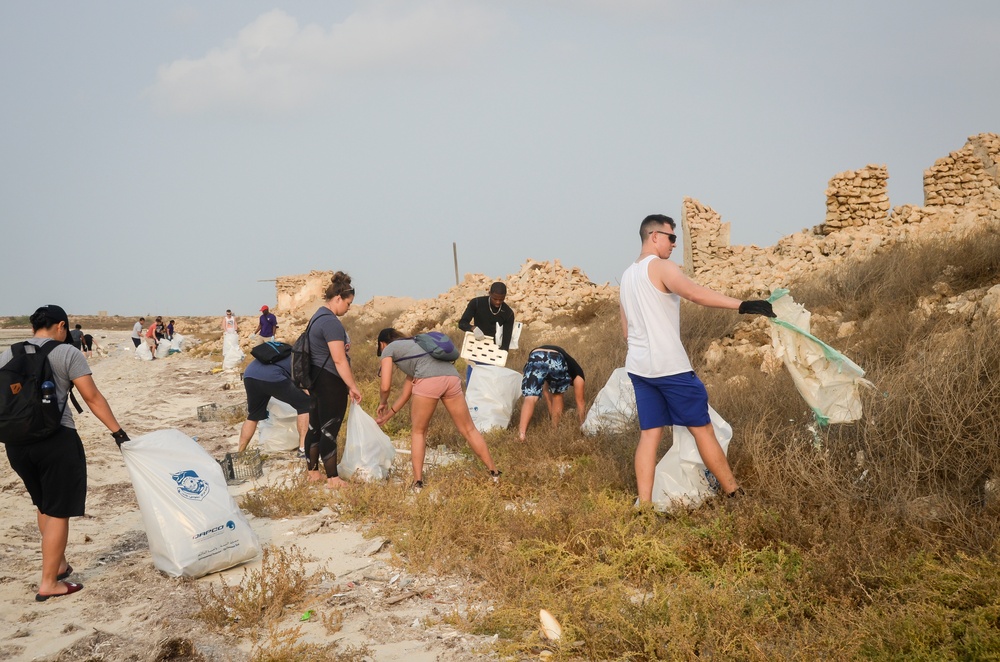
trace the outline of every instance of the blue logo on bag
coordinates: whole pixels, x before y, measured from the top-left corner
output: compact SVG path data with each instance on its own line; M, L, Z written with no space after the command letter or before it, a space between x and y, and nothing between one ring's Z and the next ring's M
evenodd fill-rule
M209 483L201 478L192 470L185 470L171 475L173 479L178 485L178 493L183 497L190 500L202 500L208 495L210 488Z
M232 521L231 520L226 523L226 527L231 530L235 529L236 528L236 524Z

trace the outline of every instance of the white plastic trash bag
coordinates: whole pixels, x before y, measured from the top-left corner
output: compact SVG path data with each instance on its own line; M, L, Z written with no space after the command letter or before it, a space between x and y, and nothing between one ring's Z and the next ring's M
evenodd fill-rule
M662 511L677 507L696 507L706 498L717 494L719 488L718 481L704 465L693 436L687 428L682 426L673 426L673 444L656 466L652 491L652 501L656 509ZM714 432L725 454L733 435L731 426L710 406L709 412Z
M516 403L521 394L522 375L518 372L503 367L492 365L473 365L466 394L466 401L473 421L477 429L483 433L495 428L506 428L509 424Z
M777 317L771 320L772 348L787 368L797 389L814 412L821 425L857 421L862 415L862 405L858 391L858 385L872 386L871 382L863 378L865 372L851 360L810 333L810 314L802 305L795 302L785 289L778 289L769 298Z
M186 338L180 334L175 333L170 341L170 345L169 347L170 353L174 353L182 351Z
M234 331L225 331L223 339L223 369L228 370L235 369L244 358L244 354L240 347L238 334Z
M380 480L387 477L396 452L388 435L383 432L374 419L365 412L362 407L352 400L348 417L345 447L342 459L337 468L339 477L346 479L353 476L366 480Z
M600 391L587 414L581 429L587 435L593 435L601 432L612 433L619 433L628 430L637 418L637 414L634 388L625 368L618 368L612 373L604 387Z
M275 398L271 398L267 407L268 418L261 421L259 425L259 443L265 451L274 452L293 450L298 448L299 440L299 435L297 427L297 412L292 406Z
M136 358L146 361L151 361L153 358L153 354L144 338L135 349L135 354Z
M230 494L220 465L196 442L179 430L167 429L146 434L122 444L121 451L135 491L155 567L170 576L195 578L223 570L255 558L260 550L258 538Z
M157 346L155 354L156 358L166 358L169 354L170 346L170 342L164 338L159 340Z
M509 344L509 350L515 350L519 348L519 340L523 327L523 323L519 322L515 322L511 334L511 341ZM494 340L497 347L501 346L503 334L503 326L498 324L496 330Z

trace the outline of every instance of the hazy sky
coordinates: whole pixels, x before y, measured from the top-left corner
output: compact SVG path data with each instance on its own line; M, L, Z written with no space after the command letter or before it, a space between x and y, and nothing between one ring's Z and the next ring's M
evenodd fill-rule
M873 163L888 164L892 204L922 203L922 170L978 132L1000 132L1000 1L569 0L308 2L225 0L210 2L0 2L0 208L4 233L0 314L24 314L50 301L74 313L165 314L255 314L262 303L274 304L273 283L257 281L317 269L344 269L353 275L360 303L375 295L431 297L454 285L452 242L458 242L459 270L503 277L531 257L580 266L597 282L614 281L638 252L637 225L648 212L679 216L683 196L695 197L732 223L732 243L765 245L824 220L826 183L835 173Z

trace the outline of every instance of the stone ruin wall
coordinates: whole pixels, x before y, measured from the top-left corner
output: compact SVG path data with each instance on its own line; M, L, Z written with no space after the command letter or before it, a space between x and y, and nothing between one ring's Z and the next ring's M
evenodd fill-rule
M831 179L825 193L827 197L827 211L824 223L816 228L819 234L828 235L844 228L883 223L887 219L890 206L887 184L888 180L887 166L869 164L865 168L855 171L851 170L839 173Z
M317 271L313 270L307 274L283 276L276 279L276 295L277 303L275 313L288 314L308 308L311 314L324 301L326 287L330 284L334 271Z
M713 209L689 197L683 197L680 225L682 238L684 268L689 274L697 271L712 259L725 258L732 254L730 243L730 224L721 222L721 215Z
M928 207L947 205L965 205L984 195L1000 193L1000 136L993 134L980 134L969 138L963 148L937 160L931 167L924 172L924 205Z

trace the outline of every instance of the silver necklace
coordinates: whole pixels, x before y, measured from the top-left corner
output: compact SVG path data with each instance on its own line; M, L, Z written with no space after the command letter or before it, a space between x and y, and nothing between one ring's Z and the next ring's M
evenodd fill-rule
M491 304L489 300L488 301L488 306L491 312L494 316L498 316L500 313L502 309L502 304L494 311Z

